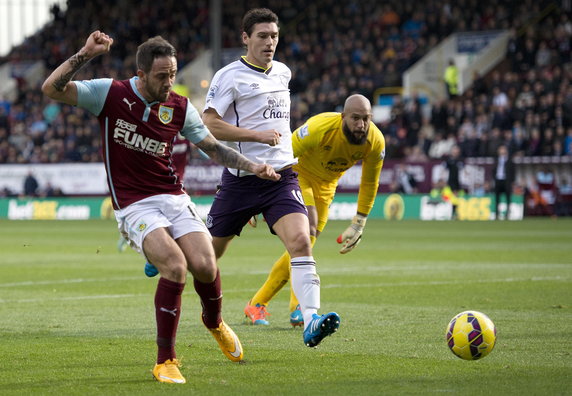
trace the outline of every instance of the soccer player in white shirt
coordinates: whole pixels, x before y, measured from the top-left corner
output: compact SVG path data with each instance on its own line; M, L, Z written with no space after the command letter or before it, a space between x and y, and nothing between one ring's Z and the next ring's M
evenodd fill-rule
M291 168L296 163L291 145L289 84L291 73L287 66L273 59L279 36L278 17L270 10L262 8L249 10L242 20L242 40L247 49L247 55L216 72L210 87L203 115L203 121L216 138L223 141L250 159L269 164L282 176L278 182L264 181L236 169L227 169L223 171L221 186L216 196L206 222L212 236L216 256L220 259L235 235L239 235L242 229L253 215L262 213L271 232L279 236L291 257L291 276L293 290L300 303L305 325L303 337L306 346L313 347L339 329L340 316L335 311L321 316L316 313L320 307L320 280L316 270L309 233L309 221L295 172ZM252 318L251 308L264 309L247 305L245 313Z

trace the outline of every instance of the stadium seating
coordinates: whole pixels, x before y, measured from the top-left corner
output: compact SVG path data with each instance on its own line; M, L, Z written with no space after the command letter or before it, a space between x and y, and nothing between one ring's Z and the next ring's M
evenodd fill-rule
M440 158L451 144L460 144L464 157L485 157L493 155L500 142L508 144L514 154L525 156L557 156L572 155L572 128L571 47L572 31L571 10L561 8L548 1L499 2L462 0L454 2L435 0L420 4L395 0L381 2L325 0L317 2L291 0L278 2L274 9L281 19L281 39L276 58L288 64L292 70L292 128L298 127L309 115L324 111L340 110L348 94L360 93L372 99L376 88L401 86L401 73L452 32L504 29L513 31L505 61L493 71L479 78L459 99L433 103L430 118L422 115L416 97L395 103L390 121L380 126L386 138L389 158ZM134 55L138 42L160 33L177 47L180 68L189 62L209 43L208 2L194 2L141 0L134 8L131 2L69 0L65 14L54 9L53 21L0 61L42 60L50 71L79 48L90 31L99 28L116 38L111 56L96 59L76 76L82 79L103 76L126 78L135 72ZM14 102L0 106L0 163L99 162L99 133L96 121L82 110L59 105L42 96L38 86L28 86L21 80L18 97ZM262 5L255 1L225 1L223 5L223 46L240 47L240 20L245 9Z

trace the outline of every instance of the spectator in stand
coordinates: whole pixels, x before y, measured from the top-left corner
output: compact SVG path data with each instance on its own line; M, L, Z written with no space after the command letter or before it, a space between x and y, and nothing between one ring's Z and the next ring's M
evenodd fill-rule
M423 117L421 129L420 130L417 144L425 155L428 155L429 149L434 138L435 134L435 128L431 123L429 117Z
M569 177L561 177L561 179L558 188L558 196L556 202L556 214L559 216L572 216L572 185L569 181Z
M390 135L385 135L386 145L386 156L389 158L399 158L398 154L400 149L398 146L398 142L396 138L394 136Z
M431 109L431 123L434 127L436 131L441 131L446 128L447 120L447 112L446 101L438 101L434 103Z
M559 140L554 140L553 144L552 155L555 156L562 156L563 154L564 148L562 142Z
M59 187L56 187L51 184L51 182L48 182L46 186L46 187L42 193L42 196L49 197L61 197L65 196L65 195Z
M442 164L448 172L447 180L447 184L453 192L457 197L464 195L464 191L461 186L460 175L464 167L464 161L461 155L461 150L458 145L454 145L451 150L449 155ZM453 216L457 215L455 212L456 206L454 206Z
M496 85L493 89L493 106L497 108L498 109L503 109L508 106L508 96L497 86Z
M499 145L493 169L495 184L494 188L495 194L495 216L497 220L503 218L508 219L513 185L515 177L515 171L511 156L506 145ZM501 216L500 207L500 200L501 194L504 194L506 207L504 216Z
M552 128L546 128L541 139L540 148L540 152L539 154L543 156L551 156L555 155L554 150L554 132Z
M473 83L472 88L474 92L474 95L478 97L482 95L487 95L489 91L488 90L487 82L486 81L482 75L476 70L474 72L473 79Z
M8 198L17 197L17 194L15 193L7 187L5 187L1 190L0 191L0 197Z
M477 138L481 139L480 138L488 133L491 127L491 125L489 117L486 113L482 113L478 115L477 116L475 124L475 130Z
M526 148L526 141L524 137L524 132L522 128L520 128L520 122L516 121L513 131L508 131L509 134L512 135L509 146L509 150L513 155L517 155L519 156L523 155Z
M390 61L387 65L384 79L385 83L384 87L400 87L401 85L401 75L397 69L395 63Z
M8 102L4 102L0 101L0 130L5 130L7 135L10 131L10 124L8 108L10 107ZM0 134L0 142L2 138Z
M566 131L566 136L564 140L563 146L563 154L566 155L572 155L572 127L568 127Z
M24 180L23 189L24 195L28 197L36 197L38 194L39 183L38 182L32 171L30 170Z
M455 144L451 150L451 154L447 157L443 163L443 165L448 172L447 183L458 197L461 187L460 175L463 168L465 164L461 155L461 148Z
M458 127L459 129L460 118L461 117L457 118L454 112L448 116L447 119L446 127L444 131L444 132L447 137L451 136L455 137L457 135Z
M410 152L406 157L406 161L409 162L426 162L428 159L427 155L422 150L421 146L418 145L411 148L410 147Z
M456 219L457 207L459 203L459 199L452 190L447 184L446 179L440 178L434 185L430 192L430 203L435 204L439 204L443 202L450 203L452 206L452 218Z
M459 95L459 89L458 85L459 81L459 71L453 59L450 59L448 65L445 70L443 78L445 85L447 96L449 100L454 99Z
M410 194L417 193L417 183L414 177L408 170L406 164L400 164L396 165L395 172L395 177L394 182L391 188L391 193Z
M540 41L538 49L536 50L535 61L535 66L540 68L551 65L551 60L552 52L548 46L545 40Z
M436 132L435 137L433 141L430 146L428 154L430 158L435 159L440 159L447 153L447 149L445 146L445 141L443 137L443 132Z
M382 7L381 15L379 18L379 23L383 26L388 27L395 26L399 25L400 21L400 17L394 10L392 4L385 3Z
M479 157L480 141L477 134L477 130L473 128L468 130L463 142L459 142L461 150L461 154L463 158Z
M490 132L487 144L485 146L484 156L490 157L494 157L497 155L497 151L499 146L504 143L504 139L502 135L501 129L495 126Z
M404 127L406 128L407 132L406 144L408 147L412 147L416 145L419 139L418 135L422 125L422 117L421 110L419 105L419 101L414 98L410 100L410 101L406 107L404 121Z
M535 127L531 130L526 151L526 155L531 156L535 156L540 155L541 149L540 151L541 145L541 133L539 127Z
M546 166L545 166L539 170L536 175L536 181L538 189L538 194L540 198L538 202L537 210L540 214L553 216L555 213L555 206L558 190L555 176L553 170Z

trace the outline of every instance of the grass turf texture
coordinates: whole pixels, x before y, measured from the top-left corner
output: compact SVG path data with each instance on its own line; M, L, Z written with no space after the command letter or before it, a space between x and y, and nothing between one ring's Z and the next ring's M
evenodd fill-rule
M262 282L275 259L283 252L279 240L269 234L264 223L256 229L247 229L235 240L220 264L224 291L223 315L243 341L246 364L234 364L227 360L199 320L200 305L191 284L185 289L177 349L188 382L184 385L170 385L153 382L150 371L156 356L153 300L156 281L143 275L144 260L131 250L121 254L116 251L117 232L114 221L0 221L0 394L107 395L200 394L442 394L567 394L572 384L569 339L572 332L572 220L533 219L520 222L471 222L369 221L360 247L346 255L340 255L335 239L349 222L331 222L314 248L322 281L322 313L333 309L343 317L340 330L314 350L303 346L301 329L292 329L288 322L288 292L284 289L270 305L270 327L255 327L244 323L242 308ZM481 361L461 361L446 348L445 329L452 316L469 308L486 313L498 327L496 350Z

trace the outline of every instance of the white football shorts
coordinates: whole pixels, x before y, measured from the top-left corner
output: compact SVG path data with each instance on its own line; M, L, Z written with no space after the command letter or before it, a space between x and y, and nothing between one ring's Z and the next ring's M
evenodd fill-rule
M173 238L177 239L186 234L193 232L204 232L210 237L210 233L196 211L195 205L187 194L174 195L170 194L161 194L142 199L120 210L113 210L118 224L119 232L128 240L131 247L144 256L142 245L145 238L151 231L161 227L167 228Z

